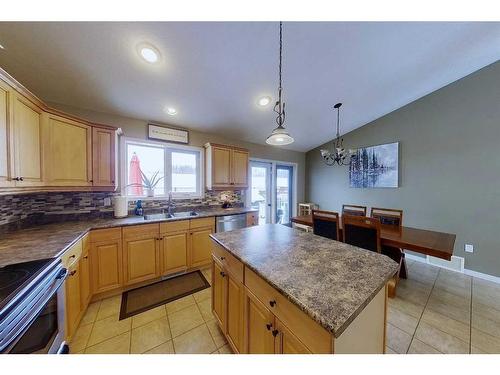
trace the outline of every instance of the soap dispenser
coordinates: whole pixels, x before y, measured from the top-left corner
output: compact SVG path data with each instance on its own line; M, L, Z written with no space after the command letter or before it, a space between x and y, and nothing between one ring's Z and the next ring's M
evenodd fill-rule
M143 216L143 211L142 202L141 200L137 200L135 210L135 215L139 216Z

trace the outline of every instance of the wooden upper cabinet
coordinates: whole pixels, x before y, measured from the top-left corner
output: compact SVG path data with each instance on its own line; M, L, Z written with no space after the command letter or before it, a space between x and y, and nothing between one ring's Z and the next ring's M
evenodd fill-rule
M245 150L233 149L231 154L231 158L232 184L237 188L248 188L248 172L249 156L249 152Z
M115 130L105 128L93 127L92 142L93 152L92 150L93 168L93 186L106 187L115 187Z
M48 143L46 155L46 174L48 184L52 186L92 186L92 129L89 125L60 116L47 113L43 116L46 120L48 136Z
M46 138L42 122L42 109L30 101L19 94L14 94L13 115L12 119L13 123L13 132L14 162L15 170L13 178L16 180L16 186L38 186L43 185L43 155L44 141Z
M207 143L205 146L206 150L206 181L207 189L211 190L234 189L246 189L248 186L248 173L249 153L247 150L230 146Z
M14 181L10 178L12 178L11 145L11 139L10 135L11 131L10 122L10 107L11 103L10 99L11 95L9 86L0 80L0 187L10 187L14 186Z

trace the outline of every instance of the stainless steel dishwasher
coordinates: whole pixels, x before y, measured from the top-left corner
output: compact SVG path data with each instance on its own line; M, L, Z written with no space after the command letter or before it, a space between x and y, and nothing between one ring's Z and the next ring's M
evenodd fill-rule
M224 232L247 227L246 226L246 214L237 214L233 215L219 216L216 219L216 232Z

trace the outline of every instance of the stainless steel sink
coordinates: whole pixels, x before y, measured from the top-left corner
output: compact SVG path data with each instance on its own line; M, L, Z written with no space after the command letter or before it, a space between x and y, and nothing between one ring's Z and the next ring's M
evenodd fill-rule
M168 219L190 217L195 217L200 215L196 212L192 211L186 211L184 212L178 212L171 214L165 213L151 214L147 214L143 216L144 220L157 220Z

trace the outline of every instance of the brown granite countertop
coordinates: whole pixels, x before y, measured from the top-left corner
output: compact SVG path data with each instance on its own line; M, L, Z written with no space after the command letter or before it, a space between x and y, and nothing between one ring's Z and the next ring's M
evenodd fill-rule
M273 224L258 226L211 235L211 237L263 278L283 295L300 308L338 338L354 319L384 286L397 270L398 265L387 256L280 225Z
M166 219L150 220L145 220L140 216L131 216L119 219L111 218L87 220L88 221L71 221L59 223L39 225L6 233L0 234L0 267L10 264L60 256L66 249L92 229L98 229L134 225L156 223L166 221L173 221L238 214L257 211L254 209L241 207L224 209L220 208L196 211L199 215L195 217L183 217Z

